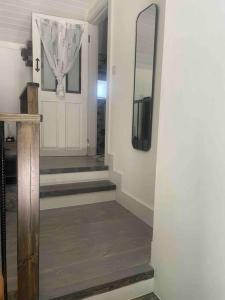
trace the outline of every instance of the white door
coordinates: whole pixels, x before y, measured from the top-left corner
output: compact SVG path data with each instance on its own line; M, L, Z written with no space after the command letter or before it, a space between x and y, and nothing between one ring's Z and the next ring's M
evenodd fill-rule
M87 155L87 108L88 86L88 23L81 21L61 18L33 13L32 18L33 61L33 81L40 84L39 91L39 113L43 115L43 122L41 126L41 155ZM59 22L75 23L84 25L84 31L80 53L72 69L64 80L65 93L65 97L61 98L56 95L56 80L51 70L44 52L37 25L40 18L55 20Z

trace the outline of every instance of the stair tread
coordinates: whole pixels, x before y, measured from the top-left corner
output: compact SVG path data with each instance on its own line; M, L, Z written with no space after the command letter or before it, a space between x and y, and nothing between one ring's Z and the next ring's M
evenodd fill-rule
M154 277L154 269L150 265L146 264L144 265L140 265L127 269L121 270L117 272L111 273L101 278L97 277L90 282L86 283L87 287L83 289L75 291L71 294L66 295L55 298L54 295L50 300L67 300L78 299L76 300L82 299L103 293L111 291L115 289L121 288L144 280L151 279Z
M108 180L101 180L97 181L93 181L83 182L71 183L61 184L42 186L40 188L40 198L55 196L71 195L76 194L87 193L103 191L107 191L114 190L116 189L116 185L110 181Z
M48 300L70 300L75 299L79 300L93 296L99 295L103 293L109 292L138 282L154 278L154 269L149 265L140 265L142 266L131 267L133 268L121 270L115 273L111 273L101 278L97 277L92 279L92 280L87 282L83 281L83 286L87 285L86 287L69 294L64 294L64 296L55 296L55 290L53 295L49 295ZM155 295L151 294L139 299L148 300L146 299L152 300L156 300L158 299ZM16 292L12 292L12 299L16 298Z

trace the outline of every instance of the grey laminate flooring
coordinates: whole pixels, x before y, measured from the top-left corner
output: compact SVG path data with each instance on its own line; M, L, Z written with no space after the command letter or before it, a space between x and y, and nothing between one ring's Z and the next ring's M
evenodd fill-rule
M62 168L85 167L104 166L104 157L102 156L41 156L40 159L40 168L41 170ZM16 156L16 143L7 143L7 144L5 148L6 152L6 156Z
M40 299L50 299L68 294L98 285L103 284L109 280L116 280L128 276L133 272L142 266L149 263L152 234L152 229L121 206L116 201L108 202L74 207L42 211L40 221L40 231ZM16 212L7 212L7 245L9 289L16 290Z
M104 161L105 160L100 157L90 156L69 156L47 157L42 157L44 156L40 157L40 169L43 170L50 169L71 168L93 167L100 166L104 166Z

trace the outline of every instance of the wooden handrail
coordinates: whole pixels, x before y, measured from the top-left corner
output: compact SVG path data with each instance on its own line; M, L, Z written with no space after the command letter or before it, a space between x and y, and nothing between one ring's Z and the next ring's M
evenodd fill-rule
M8 113L0 113L0 121L7 122L35 122L40 123L42 120L42 116L37 114L26 114Z
M39 300L39 213L40 209L39 196L39 167L40 145L40 128L41 116L36 114L22 114L0 113L0 125L3 126L5 121L16 122L17 128L17 178L18 200L18 212L17 216L18 220L17 235L17 252L18 295L17 300ZM2 180L3 184L2 192L1 196L4 201L5 194L4 180ZM7 298L7 287L5 284L5 297ZM5 268L5 274L7 274L7 268ZM2 156L4 158L4 150ZM5 283L7 282L4 276Z

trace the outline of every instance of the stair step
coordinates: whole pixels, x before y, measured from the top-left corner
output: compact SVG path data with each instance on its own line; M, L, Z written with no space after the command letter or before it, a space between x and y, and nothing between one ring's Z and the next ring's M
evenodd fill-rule
M51 168L41 169L40 172L41 175L52 174L70 173L90 172L99 171L105 171L109 169L110 168L106 165L99 166L97 165L95 166L83 166L68 168Z
M154 278L154 270L151 266L147 265L141 265L143 266L138 266L125 270L121 270L115 273L108 274L103 278L97 277L90 282L89 283L89 288L81 290L68 295L61 296L56 298L52 297L51 300L68 300L77 299L77 300L86 298L106 293L124 287L146 280L146 285L149 280ZM104 298L107 299L107 296Z
M64 196L80 194L89 193L95 192L110 191L116 190L116 185L110 181L108 180L102 180L100 181L80 182L76 183L62 184L53 185L41 186L40 189L40 197L43 198L49 197Z
M48 174L44 174L40 175L40 184L41 186L46 185L50 185L63 184L81 182L97 181L102 180L108 180L109 178L109 173L108 169L103 171L98 171L84 172L64 173Z
M107 275L103 278L96 278L92 280L92 285L86 288L67 295L56 297L52 297L48 300L70 300L74 299L79 300L88 298L92 299L92 296L102 295L104 300L108 298L108 293L117 289L120 289L139 282L146 281L146 285L149 285L149 280L153 280L154 276L154 269L148 265L143 266L139 266L126 270L119 271L116 273L112 273ZM135 298L134 300L160 300L152 293L148 294L139 298ZM16 292L9 292L9 300L17 300ZM128 290L129 298L132 297L132 292ZM151 289L150 287L146 286L145 289ZM102 281L102 283L98 285L98 281ZM117 296L112 298L117 299ZM106 297L103 295L107 295Z

